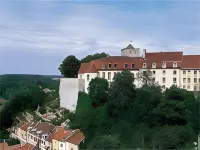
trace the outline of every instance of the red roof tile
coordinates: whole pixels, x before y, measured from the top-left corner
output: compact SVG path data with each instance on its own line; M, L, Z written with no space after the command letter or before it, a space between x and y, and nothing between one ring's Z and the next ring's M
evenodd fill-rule
M183 57L183 61L181 67L181 68L186 69L186 68L195 69L196 68L197 69L198 68L199 70L200 66L200 55L184 55Z
M33 150L35 146L29 143L27 143L21 147L15 148L12 150Z
M29 126L31 126L27 123L24 124L24 125L19 128L25 131L27 131Z
M76 129L74 134L70 136L70 137L66 139L66 142L76 145L78 145L82 142L81 141L85 140L83 139L85 138L83 133L78 129Z
M67 136L71 136L70 135L72 131L73 130L66 130L66 132L64 128L61 128L53 137L53 139L60 141L64 138L69 137Z

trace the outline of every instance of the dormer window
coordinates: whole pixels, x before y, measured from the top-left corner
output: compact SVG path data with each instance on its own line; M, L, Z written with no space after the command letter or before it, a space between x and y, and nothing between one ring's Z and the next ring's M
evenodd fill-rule
M108 69L111 69L111 64L109 62L108 66Z
M128 69L128 64L124 64L124 69Z
M146 63L143 63L143 68L146 68Z
M152 68L156 68L156 63L154 63L156 62L152 63Z
M102 69L105 69L105 64L102 64Z
M164 61L162 64L162 68L166 68L166 63Z
M173 68L177 68L177 63L175 61L173 64Z
M132 63L131 68L134 69L134 64L133 65Z
M114 69L117 69L117 64L114 64Z

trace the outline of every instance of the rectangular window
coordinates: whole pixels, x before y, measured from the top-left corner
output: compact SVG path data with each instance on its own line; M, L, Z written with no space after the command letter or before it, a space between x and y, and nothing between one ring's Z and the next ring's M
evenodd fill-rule
M100 78L100 72L98 72L97 75L98 78Z
M197 78L194 78L194 83L197 83Z
M190 71L188 71L188 75L190 75Z
M187 86L187 89L190 90L190 86Z
M143 68L146 68L146 63L143 63Z
M60 147L63 147L63 144L60 144Z
M134 64L133 65L132 63L131 68L134 69Z
M176 78L173 78L173 83L176 83Z
M156 73L154 70L153 72L154 76Z
M152 68L156 68L156 63L153 63L152 66Z
M108 66L108 69L111 69L111 64L109 62Z
M194 75L197 75L197 71L194 71Z
M188 78L188 83L190 83L190 78Z
M105 72L102 72L102 78L106 79L105 78Z
M124 68L127 69L128 69L128 64L124 64Z
M166 68L166 63L164 61L162 64L162 68Z
M183 85L183 89L186 89L186 87L187 86Z
M103 64L102 65L102 69L105 69L105 66L107 65Z
M186 75L186 71L183 71L183 75Z
M177 62L173 63L173 68L177 68L177 63L175 63Z
M176 69L175 71L174 69L173 74L176 75L177 73Z
M117 69L117 64L114 64L114 69Z
M89 74L87 74L87 81L91 80L90 79Z
M183 83L186 83L186 78L183 78Z
M165 85L162 85L162 89L165 89Z
M108 72L108 80L111 80L111 72Z
M194 86L194 91L197 91L197 86Z
M166 81L166 79L164 78L162 78L162 83L165 83Z

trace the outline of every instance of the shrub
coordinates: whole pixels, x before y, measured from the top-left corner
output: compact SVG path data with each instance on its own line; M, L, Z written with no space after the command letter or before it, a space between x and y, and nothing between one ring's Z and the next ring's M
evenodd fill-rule
M39 111L41 115L42 114L45 114L46 112L46 108L44 107L40 107Z

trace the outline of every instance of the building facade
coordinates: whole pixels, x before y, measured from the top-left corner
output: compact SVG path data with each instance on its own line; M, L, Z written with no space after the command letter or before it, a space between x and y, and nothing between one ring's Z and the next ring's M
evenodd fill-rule
M139 48L134 48L130 43L127 47L121 50L121 56L110 56L92 61L88 63L82 63L79 70L78 77L80 79L85 79L85 92L88 93L88 87L89 83L93 78L98 77L105 78L111 83L115 74L124 70L129 70L136 78L137 73L146 71L150 70L151 71L154 82L158 83L162 88L164 90L171 87L173 84L181 88L191 91L200 91L200 55L184 55L182 51L174 52L147 52L145 48L143 51L143 55L141 57ZM135 79L134 83L136 87L140 87L142 83L139 80Z

